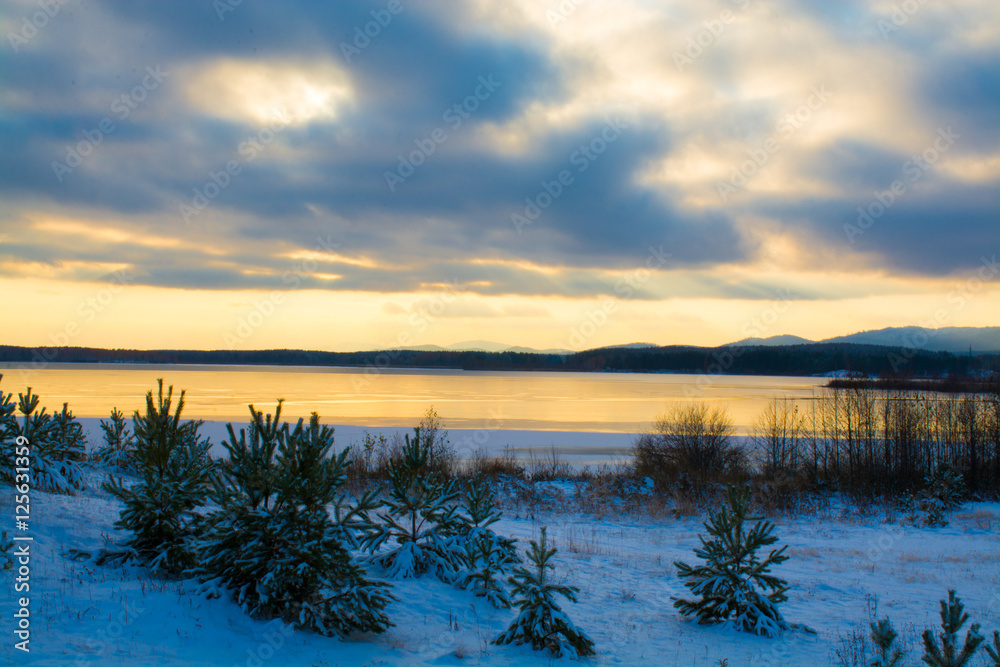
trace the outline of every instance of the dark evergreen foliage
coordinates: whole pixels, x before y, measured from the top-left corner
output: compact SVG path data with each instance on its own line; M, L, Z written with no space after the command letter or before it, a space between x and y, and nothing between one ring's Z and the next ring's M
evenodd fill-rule
M786 546L772 551L762 560L756 551L775 543L778 539L773 534L774 526L767 520L747 517L750 503L750 488L733 485L728 488L729 507L712 514L705 526L712 539L699 536L702 546L694 552L704 563L693 567L678 561L673 562L685 585L697 598L692 600L676 599L674 605L684 616L696 616L699 623L713 623L731 620L736 629L770 637L793 626L785 622L777 606L787 600L788 583L770 573L770 568L789 559L783 553ZM746 520L757 521L749 531L744 530Z
M19 429L15 414L17 406L11 393L4 393L0 387L0 467L0 481L13 483L15 471L15 439L19 433ZM0 374L0 382L4 376Z
M947 513L961 507L966 494L966 489L962 477L958 474L947 464L940 464L935 470L933 474L925 478L924 487L918 494L915 500L915 508L924 513L923 522L924 526L946 526L948 522L946 517Z
M465 529L466 519L460 515L457 503L458 492L453 481L444 481L440 474L430 469L429 463L432 441L424 435L419 427L414 430L414 437L406 436L401 459L392 462L389 471L390 482L389 495L385 502L386 511L379 514L382 524L381 529L365 539L365 548L373 552L372 560L384 567L391 578L411 578L430 572L447 582L455 581L465 561L465 551L460 538ZM395 544L389 550L375 553L384 544L391 541Z
M465 560L468 570L458 583L461 587L473 591L478 596L486 597L496 608L509 608L511 603L503 584L503 576L509 567L520 562L516 547L516 540L498 535L489 527L500 519L489 484L480 474L470 482L467 492L467 504L468 524L462 537L465 545Z
M64 403L62 411L54 416L48 414L45 408L37 409L41 398L28 387L25 393L19 393L16 407L10 394L0 393L0 458L4 464L0 479L14 482L15 442L18 435L27 438L30 451L31 485L36 488L59 493L71 494L83 487L83 475L78 463L84 454L84 440L82 428Z
M68 403L64 403L62 411L53 415L50 434L50 446L49 450L61 460L69 460L78 461L84 458L85 452L85 439L82 427L68 407Z
M13 569L14 561L11 550L14 546L13 540L9 539L7 531L2 531L0 534L0 562L3 565L0 568L6 570Z
M884 618L870 623L871 635L878 652L874 660L870 663L870 667L899 667L904 653L894 645L898 635L888 617Z
M925 630L922 636L925 650L922 661L932 667L963 667L967 665L984 639L979 632L980 624L973 624L966 635L964 645L958 652L958 633L968 619L968 614L964 613L964 606L953 590L948 590L948 600L940 600L940 614L942 631L940 635L941 644L939 648L931 629Z
M173 386L164 398L162 378L158 383L158 394L155 401L152 390L146 394L146 414L135 413L132 420L135 437L135 459L140 481L129 487L121 479L110 475L102 487L125 504L115 527L131 533L124 543L127 548L124 552L103 552L97 561L128 559L169 574L178 574L195 564L193 545L198 517L193 510L204 502L208 493L212 463L208 455L210 443L199 436L200 421L181 422L185 394L183 390L172 413Z
M985 644L984 647L989 657L991 662L994 667L1000 667L1000 631L993 631L993 641L992 646Z
M519 607L519 615L507 629L491 642L498 645L514 643L518 645L528 643L536 650L547 649L558 658L564 655L571 657L591 655L595 653L593 641L583 632L579 630L557 604L555 596L560 595L572 602L576 602L579 588L557 584L550 582L548 570L556 569L551 561L558 549L548 547L546 530L543 526L540 541L531 541L527 556L533 568L518 567L509 579L513 588L514 604Z
M95 451L96 457L104 464L131 471L135 471L135 439L122 412L114 407L108 420L101 419L100 425L103 432L103 443Z
M273 419L250 407L249 433L241 428L238 436L229 424L229 438L225 445L230 457L214 487L213 498L220 508L207 516L205 535L199 546L199 572L204 580L213 580L231 592L236 602L252 615L265 618L278 617L297 626L326 634L346 635L354 631L382 632L392 625L383 610L392 599L387 583L370 580L349 550L359 548L362 537L376 530L368 515L378 504L376 490L355 501L344 492L349 450L333 455L334 433L329 427L321 426L315 413L306 426L301 418L294 428L280 422L282 404L279 400Z
M764 347L721 347L671 346L644 348L603 348L567 354L512 352L398 350L392 353L390 367L431 368L459 368L467 370L526 370L605 371L717 373L721 372L738 375L787 375L810 376L844 369L867 376L895 373L894 358L905 360L905 371L918 376L937 375L959 376L963 374L1000 369L1000 354L961 355L938 351L844 343L818 343L807 345ZM45 350L59 362L115 362L278 365L299 366L365 366L372 363L379 351L337 352L306 350L140 350L63 347ZM0 362L31 362L38 351L28 347L0 345Z

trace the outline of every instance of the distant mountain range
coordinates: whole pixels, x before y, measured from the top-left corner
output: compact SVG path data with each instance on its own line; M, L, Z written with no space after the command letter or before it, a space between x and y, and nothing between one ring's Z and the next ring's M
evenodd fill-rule
M915 326L907 326L864 331L852 334L813 341L793 335L778 335L766 338L747 338L727 345L734 346L771 346L805 345L816 343L841 343L913 348L931 351L944 351L956 354L968 353L971 347L973 353L995 352L1000 351L1000 327L947 327L936 329L927 329Z
M440 346L431 344L415 346L405 346L407 350L435 352L444 351L502 352L526 353L539 354L572 354L571 350L557 349L538 349L520 346L512 346L491 341L477 340L471 340L444 346Z
M785 334L765 338L753 337L727 344L727 346L763 346L770 347L792 345L812 344L816 342L808 339L793 335Z
M927 329L915 326L907 326L864 331L815 341L786 333L765 338L751 337L730 343L726 346L759 347L774 347L834 343L915 348L928 351L944 351L956 354L968 353L971 345L973 353L1000 352L1000 327L948 327L937 329ZM579 350L554 349L537 349L482 340L470 340L446 346L431 345L409 346L410 350L434 352L449 351L509 352L537 354L573 354ZM645 342L631 343L605 346L597 349L608 350L642 349L660 347L656 344Z

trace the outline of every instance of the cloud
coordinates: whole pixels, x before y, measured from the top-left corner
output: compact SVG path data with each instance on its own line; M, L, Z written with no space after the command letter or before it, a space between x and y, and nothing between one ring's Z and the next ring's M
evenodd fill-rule
M217 290L298 286L316 290L395 292L431 290L455 282L470 294L583 297L609 293L620 273L642 265L649 246L663 246L673 259L636 297L650 299L687 295L767 299L773 284L720 280L732 267L754 268L767 255L790 271L856 269L912 277L949 275L979 264L980 248L996 246L1000 158L997 9L988 1L924 7L885 39L877 26L892 13L891 3L772 2L708 4L585 3L556 23L538 3L409 3L361 49L344 52L383 3L243 3L220 18L210 4L97 2L68 6L19 52L0 55L0 188L5 276L45 267L67 279L84 279L104 266L128 265L147 286ZM962 138L853 244L843 229L933 141L938 128L951 126ZM771 138L778 146L727 199L717 192ZM676 60L725 9L732 16L688 64ZM831 94L786 134L787 124L824 84ZM385 178L417 152L421 163L391 191ZM5 26L18 24L24 4L0 9ZM340 243L336 253L315 249L319 238ZM277 109L287 110L287 122L268 128ZM151 88L148 67L169 73ZM487 308L467 317L495 316L505 311ZM71 152L83 153L78 166L69 166ZM530 217L519 231L511 216Z

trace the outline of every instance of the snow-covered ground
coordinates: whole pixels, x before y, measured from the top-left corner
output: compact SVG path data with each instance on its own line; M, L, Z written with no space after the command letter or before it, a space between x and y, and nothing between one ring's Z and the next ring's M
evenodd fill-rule
M728 658L728 665L837 665L835 652L845 634L867 623L870 605L877 599L879 615L889 614L909 650L906 664L920 664L919 632L938 627L938 602L950 587L956 589L973 621L983 624L983 635L1000 628L1000 503L970 503L952 516L950 526L930 529L888 522L882 509L864 515L836 500L801 515L773 517L780 543L789 545L790 560L775 569L793 585L782 612L789 621L814 627L816 636L794 631L772 640L739 633L722 626L700 626L679 616L670 598L686 594L672 564L676 559L692 562L705 516L652 516L647 512L620 513L610 503L599 513L583 514L573 500L574 482L541 482L535 490L545 498L544 510L508 508L496 531L519 539L522 547L546 525L557 547L557 576L581 588L578 604L567 603L563 609L596 643L597 655L581 662L596 665L715 665ZM549 656L526 648L488 644L516 616L514 611L496 610L479 598L429 577L393 583L398 600L386 610L396 626L383 634L340 640L288 629L279 622L254 621L227 599L205 599L190 583L158 579L135 567L101 567L67 558L68 548L97 550L112 536L120 505L99 488L104 471L90 467L87 489L72 497L31 491L31 653L14 650L14 609L13 572L3 571L0 664L73 665L135 664L234 665L477 665L550 664ZM1 486L0 512L12 529L14 489Z

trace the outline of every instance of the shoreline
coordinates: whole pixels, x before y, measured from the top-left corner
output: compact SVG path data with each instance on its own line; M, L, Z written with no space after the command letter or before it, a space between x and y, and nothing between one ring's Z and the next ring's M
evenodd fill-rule
M449 440L460 460L466 460L479 450L484 450L491 455L501 455L508 445L518 460L527 461L533 453L536 458L548 456L554 447L561 460L573 466L612 464L630 458L633 442L639 433L607 433L603 432L486 428L474 429L445 427ZM376 437L383 435L387 438L412 433L413 427L390 426L376 427L345 424L324 424L335 429L336 449L360 444L367 432ZM231 423L238 434L240 428L246 428L248 421L204 420L200 433L212 442L211 454L215 457L225 456L226 451L222 443L228 439L227 424ZM79 421L87 438L89 452L102 442L103 434L98 417L79 417ZM289 419L291 425L298 420Z

